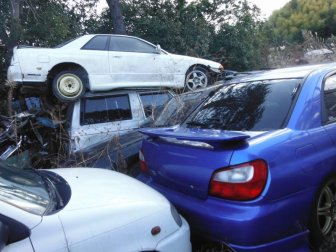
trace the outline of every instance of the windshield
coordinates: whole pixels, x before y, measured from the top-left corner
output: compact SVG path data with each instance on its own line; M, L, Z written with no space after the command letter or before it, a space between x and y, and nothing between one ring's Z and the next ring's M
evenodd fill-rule
M215 91L219 86L215 86L213 87L197 91L193 91L182 94L174 97L169 101L160 115L155 121L153 127L166 127L173 126L179 124L184 121L187 116L199 105L208 97L210 93Z
M281 80L272 80L233 84L224 87L219 90L208 100L186 121L187 127L198 127L202 128L226 130L245 131L265 131L273 129L278 129L282 127L287 117L296 92L302 79L283 79Z
M42 178L37 173L32 170L26 170L7 166L0 162L0 200L7 203L22 209L33 214L42 215L45 213L48 208L50 202L50 198L44 182Z

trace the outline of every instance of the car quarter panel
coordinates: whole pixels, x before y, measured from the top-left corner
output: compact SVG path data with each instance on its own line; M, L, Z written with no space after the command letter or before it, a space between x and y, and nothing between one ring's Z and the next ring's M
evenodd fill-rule
M23 77L22 81L27 82L45 82L49 72L52 68L60 64L76 64L83 67L89 74L90 83L93 81L102 81L109 84L111 80L109 73L108 51L90 50L71 49L56 48L52 49L34 48L22 48L17 50L18 55Z
M93 83L104 83L102 84L110 83L111 81L109 69L108 51L98 50L83 50L79 48L71 50L66 49L58 48L51 54L50 59L51 59L49 67L49 71L56 66L60 64L75 64L80 66L88 73L89 83L88 87L90 90Z
M151 157L147 159L151 178L156 182L173 188L177 190L203 199L207 197L208 189L208 185L214 170L222 168L224 163L228 165L232 154L232 150L229 150L224 153L221 151L215 150L211 150L204 148L190 147L189 145L186 149L184 145L176 145L163 141L156 142L156 141L147 140L143 142L142 150L145 157ZM211 162L206 158L210 152L212 157ZM183 162L183 166L179 165ZM162 153L166 153L163 156Z

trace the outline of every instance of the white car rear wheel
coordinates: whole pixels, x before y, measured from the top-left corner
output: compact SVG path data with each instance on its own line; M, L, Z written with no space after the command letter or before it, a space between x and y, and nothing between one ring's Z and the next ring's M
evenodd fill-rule
M52 87L54 95L60 100L63 101L67 102L74 101L78 99L83 95L85 91L84 78L82 74L78 72L72 71L63 71L58 74L57 74L53 80Z

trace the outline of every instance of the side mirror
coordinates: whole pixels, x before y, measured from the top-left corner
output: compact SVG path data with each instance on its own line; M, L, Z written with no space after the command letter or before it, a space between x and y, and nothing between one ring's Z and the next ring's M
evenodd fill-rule
M156 50L157 54L161 54L161 46L159 44L156 46Z

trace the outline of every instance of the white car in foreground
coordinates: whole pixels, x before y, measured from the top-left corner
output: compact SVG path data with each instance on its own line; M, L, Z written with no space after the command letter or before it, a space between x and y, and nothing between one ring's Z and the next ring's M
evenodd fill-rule
M55 48L43 48L19 46L15 48L8 72L8 79L25 85L38 84L45 84L50 85L55 96L59 99L65 101L75 100L82 96L86 89L93 91L105 91L117 88L130 87L158 87L183 88L190 90L208 86L220 72L224 68L219 63L203 59L172 54L161 49L159 45L155 46L149 42L136 37L120 35L107 35L85 35L73 40L64 43Z
M191 251L189 226L164 197L144 184L122 174L104 169L74 168L47 170L24 170L12 168L0 165L0 250L4 252L14 252L76 251L80 252L91 251L168 251Z

